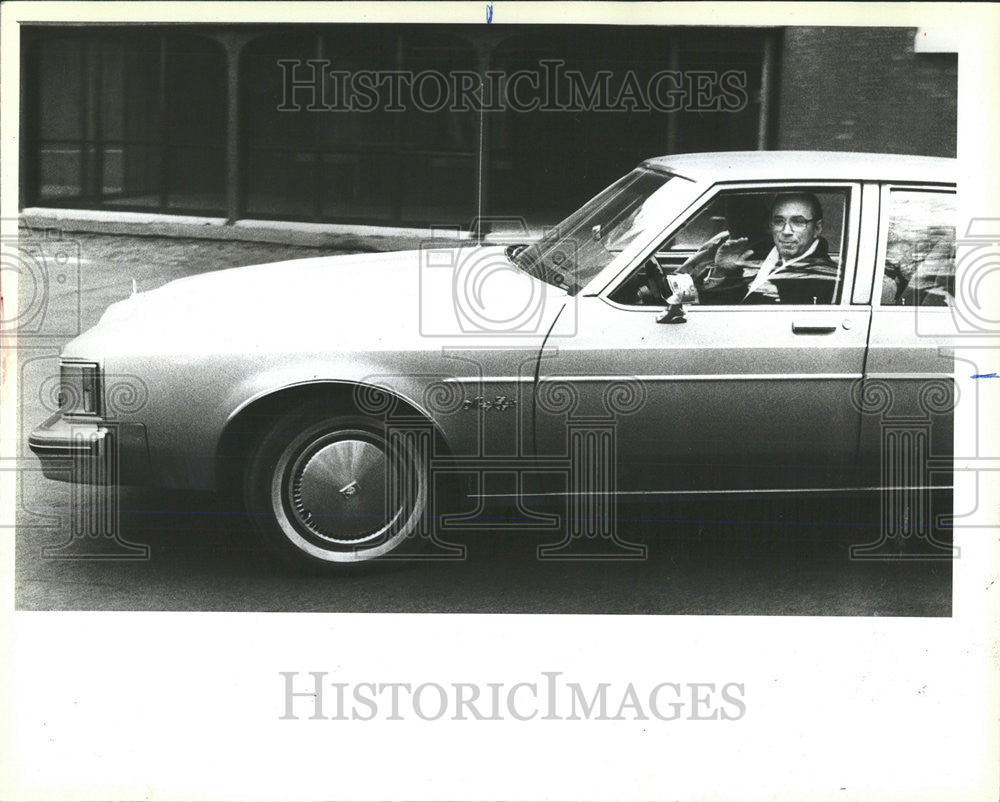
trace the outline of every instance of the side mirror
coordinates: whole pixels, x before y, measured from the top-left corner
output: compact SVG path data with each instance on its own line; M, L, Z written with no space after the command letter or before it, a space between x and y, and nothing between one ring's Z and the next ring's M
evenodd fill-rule
M683 303L697 302L698 294L692 278L688 273L666 275L666 279L672 294L667 300L668 305L665 311L656 320L657 324L670 323L668 324L687 323L683 308Z

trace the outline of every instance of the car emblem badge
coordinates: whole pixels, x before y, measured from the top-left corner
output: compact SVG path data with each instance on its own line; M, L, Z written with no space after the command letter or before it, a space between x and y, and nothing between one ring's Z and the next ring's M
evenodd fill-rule
M343 487L339 490L340 494L348 498L352 497L357 493L359 489L359 484L355 481L353 481Z
M517 400L506 396L497 396L493 399L489 399L482 396L478 396L470 399L468 398L463 401L462 406L463 410L488 410L504 411L517 406Z

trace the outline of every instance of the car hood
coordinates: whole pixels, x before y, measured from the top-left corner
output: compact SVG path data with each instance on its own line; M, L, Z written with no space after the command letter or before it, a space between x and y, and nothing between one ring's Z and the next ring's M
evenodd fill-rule
M565 292L512 267L502 246L472 246L304 259L215 271L174 281L154 290L140 293L110 306L96 326L67 345L64 356L95 357L109 351L142 353L263 349L378 348L411 349L425 338L434 338L435 347L467 343L470 338L533 334L544 335L567 298Z

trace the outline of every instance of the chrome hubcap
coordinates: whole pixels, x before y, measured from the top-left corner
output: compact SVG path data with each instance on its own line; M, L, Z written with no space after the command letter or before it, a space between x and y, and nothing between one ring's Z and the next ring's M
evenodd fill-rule
M291 466L288 485L292 512L299 524L316 537L328 542L354 545L379 538L402 513L401 507L390 511L386 491L386 454L381 444L358 433L332 433L314 442L297 457Z

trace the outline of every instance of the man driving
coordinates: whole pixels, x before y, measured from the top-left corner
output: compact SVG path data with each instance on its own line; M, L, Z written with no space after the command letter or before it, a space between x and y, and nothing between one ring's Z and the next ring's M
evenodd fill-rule
M731 304L738 303L828 304L833 302L839 274L838 268L829 255L827 242L821 235L823 227L823 209L815 195L805 192L779 194L772 205L768 219L770 239L748 248L748 237L731 238L727 231L708 241L680 270L691 273L703 302Z

